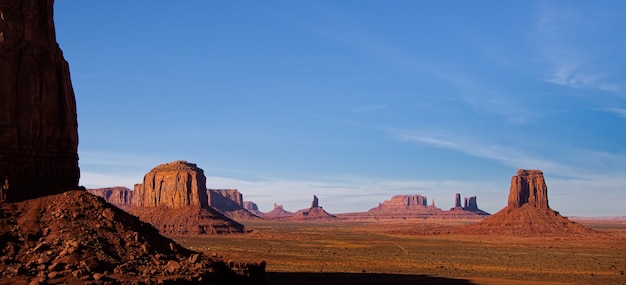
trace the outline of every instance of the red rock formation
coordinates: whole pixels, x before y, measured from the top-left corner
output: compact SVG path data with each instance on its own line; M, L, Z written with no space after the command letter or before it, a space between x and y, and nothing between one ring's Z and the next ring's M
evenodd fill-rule
M268 219L277 219L286 218L290 217L294 215L294 213L289 211L284 210L284 209L283 205L274 204L274 208L270 211L268 212L263 214L262 217Z
M200 208L208 208L208 199L206 189L206 178L202 169L198 168L196 164L191 163L184 161L176 161L159 165L153 169L144 176L143 184L135 187L132 204L136 207L151 207L164 206L172 208L185 208L190 206L194 206Z
M87 191L94 195L99 196L105 199L105 201L114 205L121 208L127 208L131 206L132 201L132 197L133 191L126 187L117 186L115 187L101 188L91 189L87 189Z
M75 98L70 78L69 67L56 41L55 28L53 20L53 0L0 0L0 89L0 181L9 181L0 190L0 198L17 201L58 193L78 188L79 174L77 148L78 144L77 117Z
M244 203L243 205L246 210L253 211L259 211L257 204L252 201L244 201Z
M265 214L259 210L257 205L252 201L244 201L244 209L256 216L259 217L261 217Z
M549 209L547 193L547 189L542 170L525 170L521 169L517 171L517 175L513 176L511 182L510 191L508 199L508 206L511 208L518 208L527 203L534 207L542 209Z
M378 206L369 210L371 212L377 211L390 212L423 210L427 208L427 197L420 195L394 195L390 200L386 200L378 205Z
M0 263L0 284L136 284L140 279L140 284L263 284L263 262L249 264L248 277L238 276L232 271L228 269L229 263L183 248L171 239L162 236L155 228L133 216L105 202L102 198L90 194L85 191L68 191L61 194L52 195L15 203L0 203L0 255L3 259ZM37 281L37 276L44 278ZM174 263L175 267L168 266Z
M170 163L162 164L154 168L144 176L143 184L135 184L132 202L132 207L128 210L144 221L152 224L164 234L171 235L206 234L244 232L243 225L234 221L215 209L209 206L206 185L206 178L203 171L195 164L184 161L176 161Z
M258 219L260 216L244 208L243 194L236 189L209 189L207 192L209 197L208 202L209 206L218 210L223 213L230 218L236 220Z
M243 195L236 189L208 189L208 205L222 211L232 211L236 210L243 209Z
M480 215L490 215L489 213L482 210L478 208L477 203L477 197L475 196L468 197L464 197L464 203L462 207L461 204L461 194L456 192L455 197L455 207L450 209L450 211L461 212L459 211L471 212Z
M321 220L336 219L336 216L328 213L323 208L319 206L318 198L314 194L312 203L312 207L306 209L302 209L295 212L293 216L290 217L290 219L295 220L304 221Z
M557 212L548 207L547 190L542 171L538 170L524 170L520 169L511 181L510 193L507 206L495 214L478 223L455 229L454 231L473 234L502 234L523 235L546 234L589 234L597 232L572 221L562 216Z

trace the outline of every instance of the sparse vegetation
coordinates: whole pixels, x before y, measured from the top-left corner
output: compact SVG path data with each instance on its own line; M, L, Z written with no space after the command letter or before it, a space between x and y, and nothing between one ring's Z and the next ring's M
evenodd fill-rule
M504 280L526 280L531 284L541 281L593 284L620 284L625 281L624 276L626 262L619 253L626 251L626 225L618 223L602 223L602 230L611 232L614 239L596 240L589 238L558 236L544 236L524 237L488 235L423 235L393 234L400 229L412 228L416 229L432 227L432 222L413 220L404 220L385 223L345 222L306 223L259 221L246 221L247 228L252 230L250 234L237 235L191 237L174 238L184 245L193 249L223 255L225 259L263 259L267 261L267 272L317 272L410 274L469 279L479 282ZM458 223L458 221L441 221L441 223Z

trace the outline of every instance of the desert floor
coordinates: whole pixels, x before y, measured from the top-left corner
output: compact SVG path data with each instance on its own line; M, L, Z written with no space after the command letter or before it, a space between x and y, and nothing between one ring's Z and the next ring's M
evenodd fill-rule
M267 264L267 279L269 284L503 284L626 284L626 220L604 221L581 221L585 225L609 234L597 237L538 236L531 237L446 234L439 235L411 234L406 232L428 232L435 226L469 223L468 221L422 220L392 220L388 221L362 222L334 221L330 222L301 222L245 221L248 234L195 237L174 237L176 241L192 249L220 256L227 260L265 260Z

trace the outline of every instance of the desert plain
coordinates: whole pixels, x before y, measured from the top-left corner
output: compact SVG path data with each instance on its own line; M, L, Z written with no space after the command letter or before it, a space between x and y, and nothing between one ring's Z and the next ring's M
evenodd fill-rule
M266 280L268 284L330 284L626 284L626 219L598 220L593 219L577 220L581 224L607 234L598 236L536 235L521 236L503 235L477 235L438 233L438 228L475 223L475 220L417 219L398 219L363 221L340 220L317 222L295 222L264 220L254 220L246 221L247 234L238 234L173 237L178 243L191 249L222 257L226 260L266 260Z

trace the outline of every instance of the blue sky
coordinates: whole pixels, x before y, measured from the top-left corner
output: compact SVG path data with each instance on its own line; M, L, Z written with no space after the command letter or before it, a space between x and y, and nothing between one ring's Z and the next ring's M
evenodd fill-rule
M365 211L396 194L421 194L435 199L437 207L447 209L453 206L454 193L478 197L478 207L493 213L505 206L511 177L520 168L544 170L551 207L568 216L626 216L626 40L626 1L186 1L174 4L170 1L58 1L54 4L57 39L70 66L78 107L81 184L89 188L141 183L144 174L157 164L186 159L204 169L208 188L237 188L265 212L276 202L293 211L309 206L314 193L329 213Z

